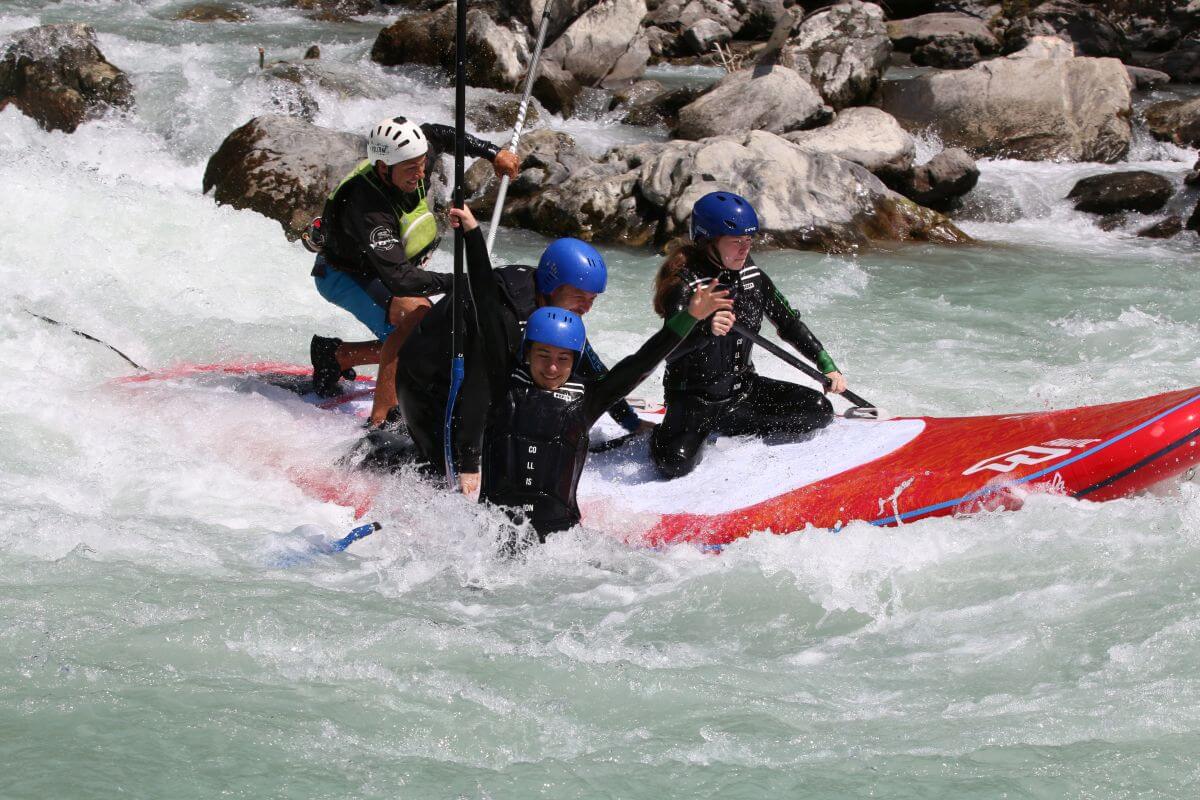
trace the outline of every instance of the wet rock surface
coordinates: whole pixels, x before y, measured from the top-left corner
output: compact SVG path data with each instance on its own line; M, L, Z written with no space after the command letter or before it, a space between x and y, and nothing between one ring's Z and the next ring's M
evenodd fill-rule
M876 4L850 0L814 14L801 23L797 32L784 46L780 64L791 67L812 84L828 104L836 110L870 101L878 90L892 50L882 9Z
M1171 100L1154 104L1146 108L1143 113L1147 127L1153 136L1158 139L1172 142L1185 147L1200 147L1200 97L1187 100Z
M12 104L47 130L75 131L81 123L115 109L131 109L134 103L132 83L124 72L106 60L98 47L94 29L84 24L57 24L37 27L18 32L0 42L0 109Z
M1172 183L1163 176L1143 170L1138 170L1093 176L1077 182L1066 198L1074 202L1075 209L1089 213L1110 214L1125 211L1148 213L1162 209L1173 193Z
M780 133L814 127L830 120L832 112L812 86L796 72L785 67L764 65L731 73L719 81L714 87L680 110L675 135L684 139L697 139L749 130L758 130Z
M211 192L218 203L255 211L279 222L290 238L298 238L312 219L321 213L327 195L345 175L349 173L365 155L365 137L318 127L290 116L268 115L254 118L230 134L208 162L203 179L203 192Z

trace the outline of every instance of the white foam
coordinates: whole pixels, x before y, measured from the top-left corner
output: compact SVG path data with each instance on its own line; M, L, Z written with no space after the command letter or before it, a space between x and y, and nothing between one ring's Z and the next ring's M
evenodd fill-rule
M629 512L719 514L760 503L798 488L825 479L880 458L908 444L924 430L925 422L917 419L878 421L838 419L808 442L772 445L755 438L724 438L711 445L709 455L690 475L671 481L661 480L642 447L621 449L591 457L578 489L584 503L610 499Z

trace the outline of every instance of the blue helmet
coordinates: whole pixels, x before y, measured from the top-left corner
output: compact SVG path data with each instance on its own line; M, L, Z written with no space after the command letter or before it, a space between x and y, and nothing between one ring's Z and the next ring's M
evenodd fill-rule
M754 209L747 199L730 192L712 192L700 198L693 206L691 217L691 239L696 240L721 236L738 236L756 233L759 228L759 221Z
M586 334L584 324L580 317L571 311L550 306L537 309L529 318L525 328L523 347L535 343L550 345L574 351L578 353L584 349Z
M589 244L574 238L561 238L551 243L542 254L536 273L536 283L538 291L547 295L563 285L570 285L581 290L598 294L605 291L607 279L607 269L601 254Z

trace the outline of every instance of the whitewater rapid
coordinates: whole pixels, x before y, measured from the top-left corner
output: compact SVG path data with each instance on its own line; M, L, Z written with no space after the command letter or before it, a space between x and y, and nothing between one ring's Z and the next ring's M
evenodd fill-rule
M292 478L331 467L362 433L351 419L302 413L260 392L182 383L134 391L111 384L132 370L111 352L27 315L41 312L104 339L147 367L253 358L303 363L312 333L359 338L357 323L319 298L309 279L310 257L269 219L221 207L199 192L205 161L229 131L269 107L270 94L251 82L260 43L272 57L294 58L319 41L325 61L363 72L379 96L345 101L320 93L319 124L356 130L395 110L448 122L451 92L364 62L380 18L340 27L260 4L246 26L167 22L182 2L14 2L0 7L0 34L43 22L83 19L99 28L101 50L134 79L137 112L86 124L76 134L46 133L11 107L0 114L0 374L0 797L625 797L1179 797L1194 794L1199 740L1200 487L1097 505L1037 495L1020 511L900 526L753 536L712 557L687 547L648 552L575 530L516 562L496 558L490 514L404 474L392 481L373 514L385 528L344 555L292 571L269 568L274 545L303 523L340 535L354 524L351 510L309 497ZM1200 384L1200 279L1193 233L1162 243L1101 230L1062 201L1074 180L1113 167L983 162L982 212L963 226L982 243L966 247L900 246L845 256L769 252L760 260L827 346L858 392L900 414L952 415L1072 407ZM654 254L606 247L613 280L587 321L598 351L610 362L631 351L657 326L648 305ZM590 148L655 135L599 119L564 124ZM1135 163L1181 180L1196 153L1143 145ZM541 236L504 230L497 250L509 260L530 262L545 244ZM778 378L792 373L763 354L759 369ZM638 393L661 396L658 375Z

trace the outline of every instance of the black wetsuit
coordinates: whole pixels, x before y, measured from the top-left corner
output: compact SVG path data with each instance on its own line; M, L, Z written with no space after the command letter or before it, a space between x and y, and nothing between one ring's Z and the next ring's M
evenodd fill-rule
M686 310L676 314L635 353L617 363L607 374L588 381L570 380L555 390L538 388L525 365L524 353L514 354L506 343L511 324L502 282L491 269L482 234L478 228L467 234L467 259L490 388L490 404L484 441L480 499L505 508L513 522L529 522L542 542L548 534L575 526L581 519L575 493L588 452L590 429L607 408L643 381L658 364L681 343L696 323Z
M396 209L409 214L427 199L425 180L415 192L405 193L380 181L373 167L344 181L326 202L322 214L323 249L314 266L313 275L321 278L327 268L332 267L354 278L385 311L393 296L429 296L448 292L453 278L449 274L428 272L420 268L437 247L439 240L435 237L416 253L407 253ZM426 124L420 127L428 140L427 174L444 151L452 151L455 143L455 128L446 125ZM492 143L468 135L467 152L468 156L494 159L499 149Z
M711 333L711 320L698 327L668 359L664 383L667 412L651 439L651 455L661 474L670 479L690 473L702 458L702 449L710 433L748 435L798 437L827 425L832 420L832 405L819 391L757 375L752 362L753 342L732 331L721 337ZM706 253L698 253L680 273L680 283L667 298L667 316L686 307L695 288L716 278L721 286L730 289L737 323L757 333L765 316L774 324L779 336L827 373L837 369L830 356L765 273L749 262L741 271L726 270L714 263Z
M427 465L437 474L444 473L444 417L450 382L452 305L448 296L438 301L409 336L400 353L397 374L398 404L415 447L417 461ZM483 367L485 356L471 303L466 307L465 375L456 404L454 430L454 452L457 469L461 472L479 472L481 451L489 404L488 374ZM501 299L503 324L500 330L503 348L514 358L519 356L525 321L538 307L534 267L513 265L491 271ZM608 370L588 344L575 374L584 379L599 378ZM609 411L613 418L628 429L635 429L639 421L638 416L623 398L616 398Z

